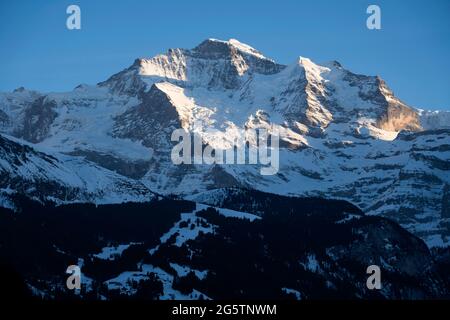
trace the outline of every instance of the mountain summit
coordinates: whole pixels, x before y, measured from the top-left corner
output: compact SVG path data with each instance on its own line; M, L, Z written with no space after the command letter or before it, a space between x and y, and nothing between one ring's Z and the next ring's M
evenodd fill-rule
M217 104L225 104L231 107L241 104L252 105L259 104L264 111L275 111L294 127L325 128L331 122L351 122L357 126L364 119L362 126L367 127L380 138L393 136L393 132L397 132L401 130L418 131L422 129L417 110L408 106L397 98L382 79L376 76L364 76L355 74L343 68L339 63L335 62L323 66L316 64L309 59L301 57L294 63L287 66L278 64L250 46L233 39L226 41L207 39L192 49L170 49L167 53L148 59L139 59L129 68L113 76L99 86L110 88L115 94L137 94L141 91L148 91L154 83L165 82L187 90L202 88L210 90L233 90L233 98L221 99ZM391 132L383 135L378 129ZM235 106L240 111L242 107Z

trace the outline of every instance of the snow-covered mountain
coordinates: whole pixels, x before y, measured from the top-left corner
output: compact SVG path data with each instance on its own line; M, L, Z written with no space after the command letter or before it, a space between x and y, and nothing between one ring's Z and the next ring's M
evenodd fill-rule
M29 144L25 144L14 138L4 136L0 134L0 202L2 206L18 211L20 207L20 201L14 200L18 197L26 196L43 203L50 202L58 204L81 202L89 202L98 204L107 203L121 203L130 201L137 202L144 202L154 200L157 196L140 182L120 175L97 165L80 157L76 157L59 154L48 154Z
M20 88L11 93L0 93L0 131L31 143L37 148L57 156L63 167L68 166L76 173L80 169L70 167L75 158L78 166L85 162L88 169L95 166L99 175L113 177L165 194L174 194L201 199L206 202L219 194L218 189L228 187L243 187L284 195L304 195L345 199L355 204L368 214L389 217L424 239L431 246L446 246L450 244L450 173L450 134L448 113L422 111L409 106L398 99L380 77L354 74L335 61L319 65L302 56L289 65L281 65L251 47L236 40L225 41L209 39L192 49L171 49L166 53L147 59L138 59L128 68L94 86L82 85L67 93L41 93ZM262 176L257 165L174 165L169 155L174 144L169 137L177 127L200 134L204 144L219 147L226 145L244 128L265 128L280 135L280 168L275 176ZM2 180L1 188L9 188Z

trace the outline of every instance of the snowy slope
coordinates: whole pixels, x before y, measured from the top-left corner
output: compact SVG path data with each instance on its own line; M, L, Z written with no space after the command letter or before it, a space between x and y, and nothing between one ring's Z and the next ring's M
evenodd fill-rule
M142 184L98 166L80 157L45 153L35 147L14 138L0 135L0 160L1 184L0 193L3 206L14 208L14 195L19 194L41 201L51 201L59 204L71 202L90 202L98 204L105 203L119 203L131 201L150 201L156 196Z

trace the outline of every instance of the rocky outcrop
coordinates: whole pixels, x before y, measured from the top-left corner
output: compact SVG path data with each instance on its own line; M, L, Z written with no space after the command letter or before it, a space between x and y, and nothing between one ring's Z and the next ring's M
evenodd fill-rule
M158 85L153 85L149 91L142 96L142 102L137 106L116 117L115 116L112 134L116 137L142 141L145 146L158 150L165 150L170 147L170 135L174 129L182 128L187 119L181 119L174 105L171 101L169 96L163 91L158 88Z
M399 131L403 130L414 131L418 131L422 130L418 111L413 109L402 102L393 95L392 91L388 88L383 80L377 79L381 94L385 97L385 101L383 104L384 109L382 114L378 117L377 123L378 127L384 130L391 131Z
M28 107L23 111L23 123L20 129L16 130L14 133L15 136L22 138L29 142L36 143L40 142L47 138L49 134L51 125L57 116L56 108L57 106L56 102L47 98L45 95L37 99Z

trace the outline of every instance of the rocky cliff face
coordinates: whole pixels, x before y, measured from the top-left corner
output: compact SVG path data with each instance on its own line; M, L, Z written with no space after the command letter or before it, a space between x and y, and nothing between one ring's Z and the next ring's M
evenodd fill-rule
M383 103L385 107L380 115L377 123L379 128L388 131L399 131L403 130L412 131L421 131L422 127L420 123L419 112L406 105L393 95L392 91L388 88L383 80L377 79L379 90L381 94L385 97L385 101Z

